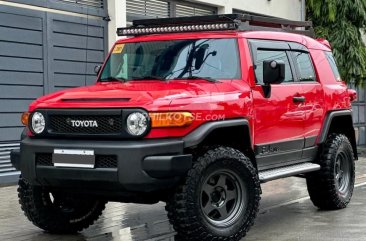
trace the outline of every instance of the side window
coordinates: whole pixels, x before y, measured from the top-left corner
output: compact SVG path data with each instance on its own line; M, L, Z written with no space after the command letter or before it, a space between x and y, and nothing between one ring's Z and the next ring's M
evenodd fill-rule
M285 78L284 82L294 82L293 77L288 57L286 51L280 50L264 50L258 49L256 59L254 65L255 63L255 72L257 84L263 84L263 61L268 60L279 60L284 61L285 65Z
M299 81L316 81L316 77L314 69L311 58L309 54L304 52L292 52L292 53L294 57L294 61L298 68L299 72Z
M338 69L337 66L336 62L332 53L333 52L325 52L326 57L335 77L335 78L337 81L341 81L341 77Z

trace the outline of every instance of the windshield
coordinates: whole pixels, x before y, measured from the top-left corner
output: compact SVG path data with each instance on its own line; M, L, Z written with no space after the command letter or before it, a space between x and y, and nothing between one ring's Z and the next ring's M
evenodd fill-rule
M110 81L149 80L154 79L165 80L190 78L194 79L201 78L207 78L224 80L225 79L235 79L239 78L240 74L239 60L237 43L237 39L191 39L189 40L181 40L144 42L117 44L114 48L101 74L100 81Z

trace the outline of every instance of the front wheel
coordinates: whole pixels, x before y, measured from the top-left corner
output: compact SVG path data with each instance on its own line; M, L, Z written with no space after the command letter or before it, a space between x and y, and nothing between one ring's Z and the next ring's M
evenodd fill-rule
M208 151L203 155L199 157L193 167L189 172L184 182L176 191L172 199L168 201L167 206L168 216L180 238L186 240L198 240L202 241L209 240L228 240L232 241L239 240L244 236L253 224L258 211L260 196L260 185L257 173L249 159L242 153L234 149L226 147L218 147Z
M327 139L321 154L320 159L321 170L312 174L307 177L307 185L309 194L313 204L321 209L341 209L346 207L350 201L353 193L355 178L355 170L353 150L348 138L342 134L332 134Z
M30 185L25 179L21 178L20 177L18 191L19 202L24 213L33 224L46 231L52 233L66 234L75 233L91 225L102 213L105 207L106 201L96 200L92 198L83 198L73 195L61 192L52 192L43 187Z

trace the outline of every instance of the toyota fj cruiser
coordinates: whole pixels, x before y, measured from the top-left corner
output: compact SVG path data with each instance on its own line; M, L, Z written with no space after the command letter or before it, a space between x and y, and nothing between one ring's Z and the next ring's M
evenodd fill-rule
M22 172L18 188L20 204L26 215L36 226L53 233L73 233L88 227L101 215L107 201L146 203L166 202L168 216L179 237L189 240L240 240L252 225L258 211L262 183L276 179L292 176L306 178L309 194L314 205L322 209L340 209L346 207L352 196L355 178L356 142L352 119L351 103L357 95L342 82L328 41L314 38L311 22L301 22L261 16L232 14L212 16L141 20L136 20L131 27L118 29L119 36L133 36L116 42L103 66L99 68L97 82L92 86L60 91L37 99L22 116L22 121L26 127L21 138L21 149L11 153L12 164Z

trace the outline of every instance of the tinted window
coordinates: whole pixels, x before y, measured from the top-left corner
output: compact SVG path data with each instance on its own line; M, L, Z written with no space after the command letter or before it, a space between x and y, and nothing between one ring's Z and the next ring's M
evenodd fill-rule
M106 64L101 76L101 81L107 81L114 78L127 80L137 80L157 78L162 79L188 78L192 76L199 77L210 77L216 79L235 79L240 78L240 64L236 39L189 39L187 40L157 41L117 44Z
M327 56L328 63L329 63L335 77L337 81L341 81L341 77L339 71L337 67L337 65L332 53L330 52L325 52L326 58Z
M284 82L293 82L293 78L291 69L288 58L286 52L287 51L266 50L262 50L258 49L255 64L255 69L256 79L258 84L263 84L263 61L268 60L280 60L284 62L285 64L285 78Z
M295 60L295 64L297 64L299 72L299 80L302 81L314 81L316 80L315 73L311 59L310 55L308 53L300 52L293 52L294 60Z

